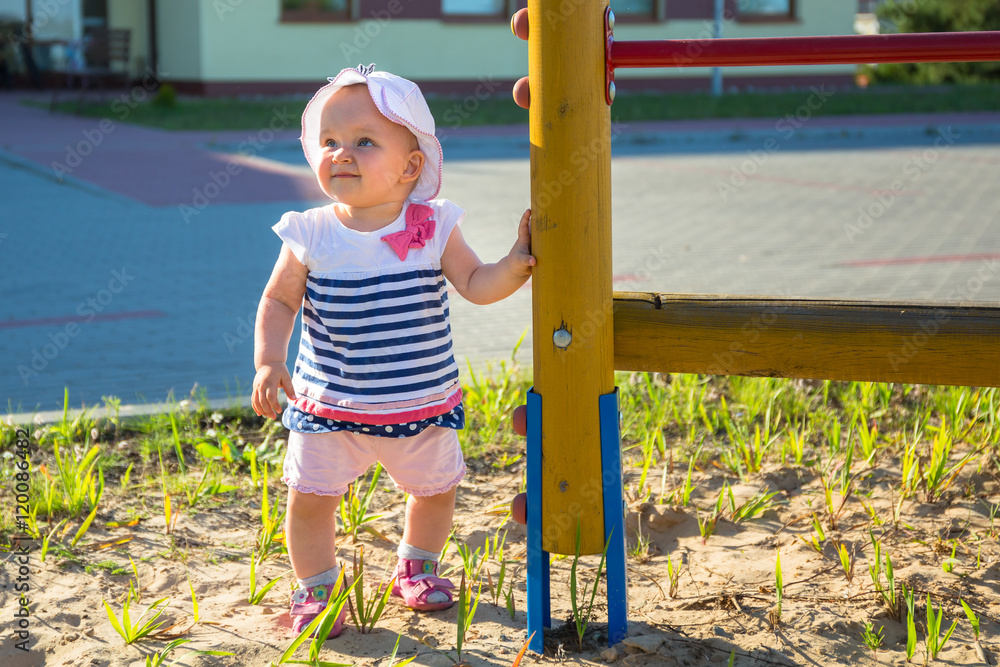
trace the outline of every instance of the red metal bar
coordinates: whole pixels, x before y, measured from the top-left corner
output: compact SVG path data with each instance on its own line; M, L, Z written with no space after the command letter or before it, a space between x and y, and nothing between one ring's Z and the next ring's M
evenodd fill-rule
M637 41L614 41L611 47L610 63L613 68L752 66L883 63L1000 61L1000 31L799 37Z

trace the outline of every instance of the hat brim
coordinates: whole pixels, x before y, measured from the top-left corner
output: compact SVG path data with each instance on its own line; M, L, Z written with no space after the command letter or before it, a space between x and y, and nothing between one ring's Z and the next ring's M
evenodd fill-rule
M365 76L355 69L344 69L325 86L319 89L307 105L302 116L302 131L300 139L305 156L313 171L317 174L322 152L320 144L321 120L323 107L333 94L344 87L357 84L365 84L376 107L386 118L409 129L416 138L419 148L425 157L425 165L410 196L411 200L432 200L439 194L443 167L443 155L441 146L435 135L422 130L413 123L394 112L391 97L396 93L384 85L374 76ZM402 100L395 100L398 105Z

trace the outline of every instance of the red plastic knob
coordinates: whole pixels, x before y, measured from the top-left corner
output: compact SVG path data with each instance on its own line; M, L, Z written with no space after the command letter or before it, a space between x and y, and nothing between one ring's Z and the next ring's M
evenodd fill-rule
M521 436L526 436L526 427L527 409L525 405L517 406L513 411L513 428L516 433Z
M528 40L529 30L528 12L527 8L522 8L513 14L511 21L511 29L514 35L523 40Z
M526 524L527 498L527 493L518 493L513 499L511 503L511 512L513 520L517 523L524 525Z
M513 91L513 97L516 104L520 107L526 109L530 108L530 90L528 77L522 77L514 84Z

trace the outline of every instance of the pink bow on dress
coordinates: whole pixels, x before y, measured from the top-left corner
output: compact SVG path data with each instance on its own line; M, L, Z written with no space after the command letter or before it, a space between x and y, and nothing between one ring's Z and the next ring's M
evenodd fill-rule
M429 206L417 204L410 204L406 212L406 226L404 230L381 237L392 247L401 260L405 260L408 253L409 248L417 248L424 247L427 241L433 237L436 222L431 217L434 211Z

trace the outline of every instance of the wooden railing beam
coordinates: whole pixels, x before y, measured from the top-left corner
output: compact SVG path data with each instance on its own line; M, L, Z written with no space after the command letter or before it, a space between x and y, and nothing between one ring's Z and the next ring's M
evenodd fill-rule
M614 297L614 330L615 370L669 372L973 386L1000 386L1000 304L916 301L905 302L778 298L753 296L689 295L615 292Z

